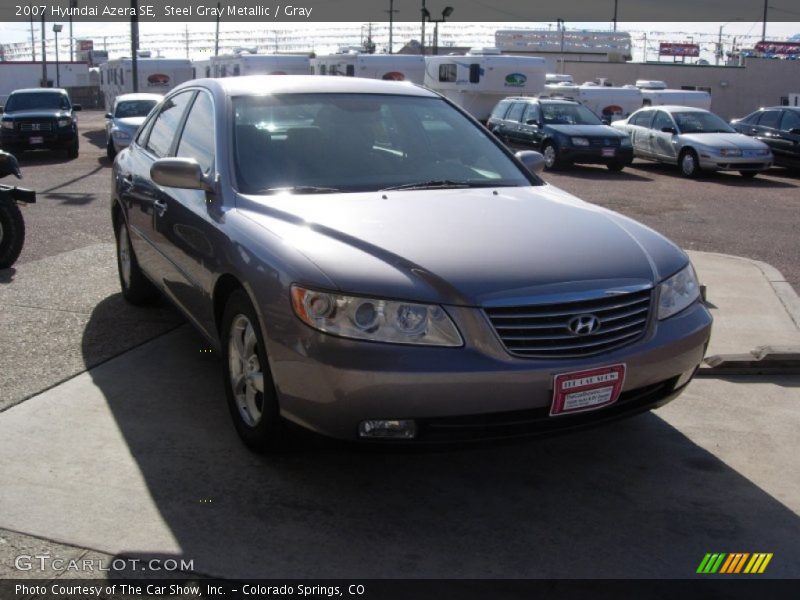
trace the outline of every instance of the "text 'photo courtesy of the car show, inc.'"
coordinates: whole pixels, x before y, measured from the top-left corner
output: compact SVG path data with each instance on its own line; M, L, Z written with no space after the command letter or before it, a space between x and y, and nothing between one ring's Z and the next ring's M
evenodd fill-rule
M15 600L293 598L407 599L412 598L797 598L800 571L800 404L800 8L791 0L569 0L547 4L510 0L169 0L13 0L0 3L0 598Z

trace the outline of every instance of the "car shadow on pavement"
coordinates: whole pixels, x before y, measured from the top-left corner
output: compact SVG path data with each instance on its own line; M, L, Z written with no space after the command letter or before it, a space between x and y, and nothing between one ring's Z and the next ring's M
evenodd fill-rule
M247 451L236 437L225 403L219 358L199 335L186 325L90 370L93 387L102 394L92 411L111 415L95 425L90 414L84 425L86 437L107 430L106 420L113 422L121 435L115 445L104 445L103 460L122 472L131 461L137 475L128 481L111 480L101 497L79 507L101 541L91 547L127 557L167 556L193 561L191 571L228 578L361 577L568 577L692 577L705 552L759 551L775 553L769 576L796 576L796 558L800 553L800 520L797 514L654 413L573 434L521 442L406 452L386 452L334 443L316 443L264 457ZM120 307L101 302L85 328L84 353L93 354L97 328L106 328ZM140 503L157 508L157 515L138 520L119 517L118 508Z
M37 150L33 151L21 152L15 155L21 166L34 166L58 164L63 163L67 163L76 160L66 156L65 152L61 150Z
M651 181L654 179L638 174L634 173L627 169L617 172L608 170L606 167L598 167L586 165L575 165L555 172L561 175L585 179L592 179L612 181Z
M695 181L706 181L736 187L769 188L793 188L798 186L791 183L769 178L773 174L769 169L753 178L744 178L737 172L724 172L704 171L697 177ZM639 161L634 164L633 168L646 172L663 175L670 175L688 181L675 166L662 163L655 163Z
M104 127L99 129L93 129L86 131L82 132L81 135L86 141L96 147L104 149L106 148L106 132Z

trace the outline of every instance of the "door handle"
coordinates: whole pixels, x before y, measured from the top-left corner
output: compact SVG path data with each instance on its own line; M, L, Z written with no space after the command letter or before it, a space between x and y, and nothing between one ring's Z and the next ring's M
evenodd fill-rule
M159 217L163 216L166 211L168 207L165 201L159 200L153 201L153 205Z

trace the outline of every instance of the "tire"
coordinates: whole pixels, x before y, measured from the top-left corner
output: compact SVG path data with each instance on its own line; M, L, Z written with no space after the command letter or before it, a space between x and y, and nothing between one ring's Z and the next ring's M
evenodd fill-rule
M281 418L273 379L270 371L259 319L247 294L238 288L228 298L223 315L220 335L223 360L223 378L229 410L237 433L248 448L259 453L280 449L285 442L285 427Z
M606 165L609 170L615 172L621 172L626 166L626 164L621 162L612 162L614 163L609 163Z
M690 178L695 178L700 175L701 169L699 165L699 160L695 151L691 149L688 149L681 152L678 162L678 165L683 176Z
M141 270L131 244L127 225L121 216L115 232L116 242L118 271L121 289L124 298L133 305L142 306L153 303L159 296L157 289Z
M559 153L556 145L552 142L546 142L542 148L542 153L545 159L545 170L556 170L562 168L564 165L563 161L559 158Z
M109 160L113 162L117 153L114 146L113 141L113 140L109 139L107 143L107 156Z
M72 159L76 159L79 155L79 143L77 139L66 149L67 158Z
M745 178L753 178L757 176L759 172L755 171L740 171L740 175Z
M21 211L13 200L0 196L0 269L6 269L12 266L18 258L24 245L25 235L25 226Z

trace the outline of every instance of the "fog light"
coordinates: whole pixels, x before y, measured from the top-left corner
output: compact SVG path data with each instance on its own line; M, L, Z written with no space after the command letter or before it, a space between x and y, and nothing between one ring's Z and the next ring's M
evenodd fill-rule
M377 438L408 439L414 438L416 434L416 426L414 420L364 420L359 425L359 436L366 438Z

